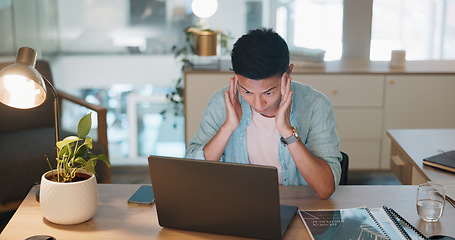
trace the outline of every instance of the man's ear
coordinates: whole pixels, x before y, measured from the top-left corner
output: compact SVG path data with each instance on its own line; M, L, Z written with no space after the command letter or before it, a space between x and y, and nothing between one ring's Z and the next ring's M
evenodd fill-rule
M294 64L291 63L289 67L288 68L287 72L288 76L292 74L292 69L293 71Z

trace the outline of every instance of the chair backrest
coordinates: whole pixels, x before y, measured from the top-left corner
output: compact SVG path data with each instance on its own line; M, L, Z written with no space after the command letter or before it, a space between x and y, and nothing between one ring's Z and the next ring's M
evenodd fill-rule
M0 103L0 133L12 132L14 131L31 129L43 127L50 127L54 126L54 117L53 100L52 93L48 89L48 95L46 100L42 105L35 108L24 110L19 109L15 109ZM53 84L53 80L49 63L42 60L38 60L35 66L38 71L48 80ZM7 63L0 63L0 70L13 63L12 61Z
M342 157L342 161L340 162L341 166L342 173L341 174L341 179L339 185L347 185L348 174L349 164L349 157L346 153L341 151Z

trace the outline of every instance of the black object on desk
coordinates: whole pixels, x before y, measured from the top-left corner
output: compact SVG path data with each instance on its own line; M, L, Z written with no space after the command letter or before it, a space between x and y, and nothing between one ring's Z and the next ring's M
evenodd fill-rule
M423 159L423 164L445 170L455 173L455 150L452 150Z
M154 203L155 199L153 190L153 186L143 185L128 199L128 203L140 205L151 205Z
M48 235L36 235L38 236L33 236L26 239L27 240L57 240L53 237Z

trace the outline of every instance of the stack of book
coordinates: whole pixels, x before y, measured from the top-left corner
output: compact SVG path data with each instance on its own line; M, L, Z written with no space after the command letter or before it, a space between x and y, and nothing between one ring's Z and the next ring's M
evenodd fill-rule
M423 159L423 164L429 166L454 174L455 172L455 150L451 150ZM446 199L451 205L455 207L455 180L450 180L446 181L432 181L432 182L440 184L444 186L446 190Z
M303 49L295 50L291 50L290 53L291 61L297 69L298 68L325 68L325 63L324 59L326 50L319 49L301 48Z
M455 173L455 150L445 152L423 159L423 164L451 172Z

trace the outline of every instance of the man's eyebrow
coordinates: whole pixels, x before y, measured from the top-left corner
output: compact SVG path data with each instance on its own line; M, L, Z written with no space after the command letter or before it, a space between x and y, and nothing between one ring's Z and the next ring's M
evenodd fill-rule
M271 87L271 88L263 92L266 93L272 90L278 88L276 87Z
M246 91L250 92L249 91L249 90L244 87L238 82L237 84Z
M278 88L276 87L271 87L271 88L263 92L264 93L266 93L272 90ZM249 90L244 87L239 83L237 83L240 87L244 89L245 91L250 92Z

